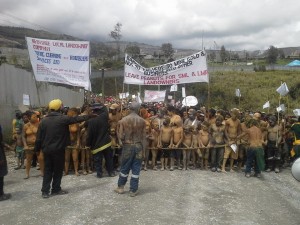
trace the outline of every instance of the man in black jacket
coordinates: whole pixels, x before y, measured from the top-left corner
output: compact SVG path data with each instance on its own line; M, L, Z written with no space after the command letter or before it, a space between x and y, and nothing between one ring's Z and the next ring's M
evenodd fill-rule
M0 124L0 201L2 201L7 200L11 198L11 194L7 193L8 194L5 194L3 189L4 183L4 176L7 175L8 171L7 162L4 150L4 146L2 142L3 140L2 129Z
M98 116L88 121L88 132L87 145L92 151L94 161L94 165L97 173L97 178L101 178L103 174L102 171L102 165L103 157L105 158L105 162L106 168L108 175L112 177L116 175L113 170L113 151L111 147L111 138L109 134L109 116L107 108L103 104L99 103L96 103L92 105L93 114L94 112Z
M56 99L49 102L49 112L47 116L42 120L39 126L37 133L37 137L34 150L38 153L41 149L44 154L45 168L43 180L42 189L41 188L43 198L49 198L50 186L52 181L51 195L56 195L67 194L67 191L63 191L61 188L61 181L63 174L65 159L65 147L70 143L69 125L72 124L82 122L89 119L92 116L88 115L74 117L70 117L66 115L61 114L62 104L62 100Z

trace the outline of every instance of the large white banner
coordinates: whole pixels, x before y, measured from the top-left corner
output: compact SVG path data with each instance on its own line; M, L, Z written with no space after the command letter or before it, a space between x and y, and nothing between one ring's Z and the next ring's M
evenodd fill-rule
M36 80L39 81L59 83L75 86L83 87L88 90L90 89L89 70L89 54L90 46L89 42L83 41L71 41L53 40L41 39L26 37L27 44L31 62Z
M144 95L144 102L164 102L166 93L165 89L164 91L157 91L145 90Z
M203 82L209 82L209 78L206 61L206 55L205 51L201 51L194 54L177 60L172 62L154 67L149 68L145 68L135 61L131 56L125 55L124 83L130 84L145 85L170 85L186 83Z

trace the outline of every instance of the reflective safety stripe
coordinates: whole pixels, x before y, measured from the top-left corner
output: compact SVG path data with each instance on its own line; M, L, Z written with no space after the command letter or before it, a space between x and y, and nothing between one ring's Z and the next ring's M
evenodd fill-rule
M127 175L120 172L120 176L123 177L128 177L128 173Z
M131 177L134 178L139 178L139 175L136 175L132 174Z
M107 148L111 146L111 142L109 142L109 143L99 148L92 150L92 154L95 154L101 151L106 149Z
M300 140L296 140L292 143L295 145L300 145Z

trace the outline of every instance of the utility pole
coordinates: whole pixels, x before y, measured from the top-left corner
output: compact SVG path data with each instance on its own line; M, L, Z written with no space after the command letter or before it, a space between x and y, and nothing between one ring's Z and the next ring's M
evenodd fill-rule
M105 102L104 98L105 100L104 95L104 73L105 69L104 68L102 68L98 70L101 70L102 74L101 72L102 82L102 84L101 91L103 99Z

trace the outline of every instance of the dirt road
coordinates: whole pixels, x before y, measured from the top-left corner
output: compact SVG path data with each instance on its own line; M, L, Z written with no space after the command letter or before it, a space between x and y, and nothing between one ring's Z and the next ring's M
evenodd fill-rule
M140 191L138 196L130 197L128 193L121 195L114 193L118 177L111 178L107 177L97 179L94 174L76 177L74 174L63 177L62 184L63 189L68 190L69 194L62 196L55 196L48 199L43 199L40 192L42 179L36 169L32 167L31 176L28 180L23 180L25 170L11 170L9 175L5 177L5 191L12 193L12 199L0 203L0 224L10 225L23 224L71 224L86 224L137 225L180 224L197 224L214 225L218 224L243 225L300 225L300 183L291 176L290 169L285 169L280 174L270 173L263 173L263 177L259 179L254 177L246 178L243 173L215 173L208 171L197 170L183 171L142 171L140 181Z

